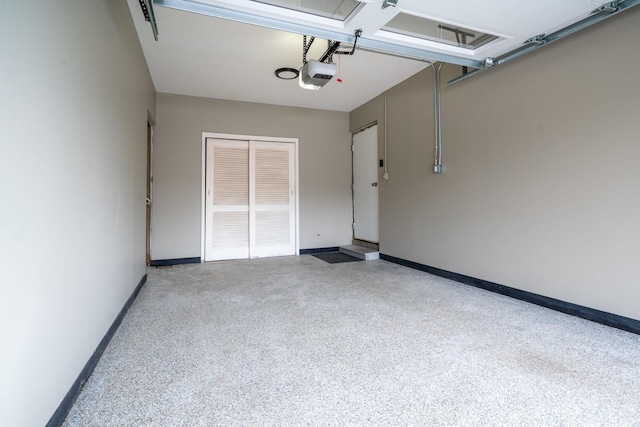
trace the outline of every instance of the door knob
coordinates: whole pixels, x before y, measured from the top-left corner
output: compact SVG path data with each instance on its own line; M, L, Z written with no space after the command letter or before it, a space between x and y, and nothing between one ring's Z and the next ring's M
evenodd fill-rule
M373 187L377 187L379 185L377 184L379 183L375 182L371 184Z

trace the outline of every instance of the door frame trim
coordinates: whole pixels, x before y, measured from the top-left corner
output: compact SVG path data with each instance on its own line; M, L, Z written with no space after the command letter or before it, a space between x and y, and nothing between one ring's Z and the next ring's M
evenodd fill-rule
M299 138L278 137L258 136L205 132L202 132L201 153L201 231L200 235L201 243L201 262L204 263L205 257L206 216L206 142L208 138L244 141L261 141L287 143L294 143L294 149L295 211L295 255L300 255L299 234L299 153L298 147L299 143Z
M154 150L154 137L155 125L149 118L147 121L147 145L146 149L147 161L146 183L145 208L145 262L147 266L151 266L152 256L152 249L153 213L153 180L154 170L153 166Z

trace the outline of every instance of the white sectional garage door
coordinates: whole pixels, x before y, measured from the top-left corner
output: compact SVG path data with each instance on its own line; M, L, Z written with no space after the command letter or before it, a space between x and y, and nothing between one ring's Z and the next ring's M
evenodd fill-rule
M288 255L295 255L295 207L295 171L294 144L281 142L227 140L208 138L206 149L205 261Z

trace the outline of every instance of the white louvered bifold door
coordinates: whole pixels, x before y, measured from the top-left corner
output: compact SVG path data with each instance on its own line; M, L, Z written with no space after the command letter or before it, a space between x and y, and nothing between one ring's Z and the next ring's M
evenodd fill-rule
M250 257L257 257L295 255L295 225L294 172L294 144L258 141L250 141Z
M295 156L295 145L291 143L227 140L208 138L206 148L205 261L288 255L296 255Z
M246 258L249 256L249 141L207 139L206 156L206 210L205 261Z

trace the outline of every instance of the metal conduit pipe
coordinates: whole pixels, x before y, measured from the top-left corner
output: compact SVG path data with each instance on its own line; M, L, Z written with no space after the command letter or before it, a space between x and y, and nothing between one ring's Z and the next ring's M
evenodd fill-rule
M431 65L431 61L423 57L421 57L410 55L385 51L379 49L375 49L358 45L355 50L374 53L388 56L417 61L421 62L425 62Z
M384 170L383 179L387 180L389 179L388 166L388 134L387 111L387 91L385 91L384 96L384 161L383 159L384 165Z
M441 119L441 80L440 75L442 67L445 64L441 62L437 68L432 62L427 62L429 67L433 68L434 90L434 129L435 145L434 168L434 173L439 174L443 172L442 161L442 142ZM387 118L387 93L385 90L384 97L384 124L385 128L384 135L384 172L383 179L389 179L388 168L388 163L387 158L388 154L387 141L387 131L388 127Z
M440 75L442 67L445 64L441 62L437 68L432 63L431 65L434 75L434 121L435 143L434 169L434 173L439 174L443 172L442 161L442 142L441 119L441 83Z

